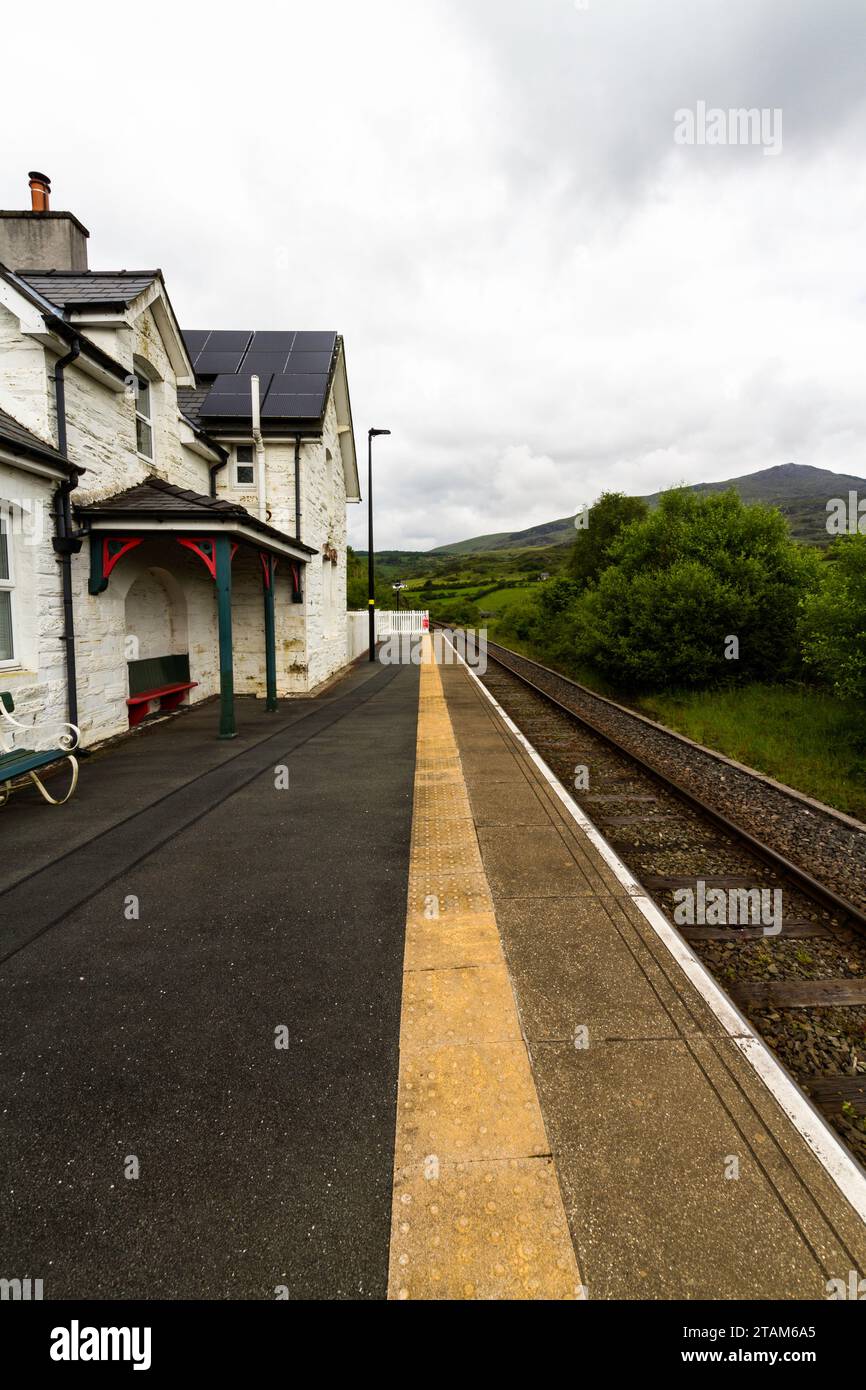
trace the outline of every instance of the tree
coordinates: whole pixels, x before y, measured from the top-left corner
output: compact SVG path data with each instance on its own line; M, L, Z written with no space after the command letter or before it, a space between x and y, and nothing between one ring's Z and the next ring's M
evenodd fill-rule
M354 611L368 608L368 571L366 554L360 556L349 546L347 552L347 610ZM389 583L379 574L380 566L377 562L374 573L376 606L386 609L391 607L394 597Z
M577 529L570 559L570 574L582 588L595 581L608 565L612 545L627 526L646 517L649 508L643 499L605 491L589 511L585 527Z
M800 628L804 658L839 695L866 699L866 536L857 534L838 538L830 548L823 565L819 586L802 599Z
M759 505L746 506L733 491L701 497L685 488L663 493L658 510L624 528L609 549L609 562L596 583L581 594L571 617L574 654L620 685L633 688L698 687L720 681L781 679L797 670L800 655L795 633L800 602L814 581L820 557L791 540L784 517L777 510Z

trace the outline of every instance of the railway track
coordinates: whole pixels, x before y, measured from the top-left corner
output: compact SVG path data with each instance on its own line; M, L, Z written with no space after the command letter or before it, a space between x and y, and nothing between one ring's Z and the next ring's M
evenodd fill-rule
M487 668L480 678L681 934L858 1158L866 1165L866 910L844 894L849 863L866 870L866 829L794 793L789 796L784 836L759 837L760 805L748 816L748 772L509 649L487 643ZM763 820L770 830L781 821L777 806L786 789L753 773L750 791L755 802L774 798L774 815ZM712 776L693 774L698 757L717 763L715 795ZM803 864L797 847L808 840L812 851ZM854 873L854 897L859 898L860 874ZM736 771L736 786L731 795L731 770Z

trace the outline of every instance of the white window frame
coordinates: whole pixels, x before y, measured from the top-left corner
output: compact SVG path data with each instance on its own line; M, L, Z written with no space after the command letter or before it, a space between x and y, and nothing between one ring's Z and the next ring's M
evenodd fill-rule
M10 593L10 619L12 634L12 657L8 659L0 659L0 670L21 669L21 660L18 651L18 637L16 621L15 566L13 541L14 529L9 526L9 507L0 501L0 529L5 533L8 571L8 578L0 578L0 591Z
M234 446L234 457L232 467L232 484L235 489L248 492L257 490L257 470L258 466L254 444L239 443ZM238 467L251 467L253 475L252 480L248 482L240 482L238 475ZM237 452L241 449L248 449L251 455L250 459L239 460Z
M136 433L136 449L138 456L149 463L155 462L154 398L153 393L154 383L140 369L135 369L136 384L135 401ZM150 433L151 453L147 454L139 447L138 434L138 424L139 420L146 425ZM147 389L147 397L151 414L147 415L139 408L139 384L143 384Z

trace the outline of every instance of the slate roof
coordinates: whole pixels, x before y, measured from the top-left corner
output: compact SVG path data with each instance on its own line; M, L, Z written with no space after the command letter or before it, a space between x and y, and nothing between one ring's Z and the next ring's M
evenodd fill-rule
M210 391L210 385L200 387L178 387L177 395L179 408L184 416L198 429L203 428L200 416L202 406Z
M49 326L69 342L78 341L83 354L120 380L125 380L128 370L83 334L67 323L57 305L50 301L30 283L4 265L0 263L0 279L11 285L31 303L43 313Z
M82 516L116 516L134 520L135 516L164 519L170 521L196 520L200 521L209 517L219 521L235 521L250 529L311 554L317 554L316 550L260 520L241 505L221 498L213 498L170 483L154 475L150 475L139 484L107 498L78 504L74 510Z
M8 413L0 409L0 443L17 453L21 452L54 464L66 471L71 471L72 467L63 454L22 425Z
M124 308L135 299L161 275L160 270L107 272L99 271L78 272L25 270L16 272L31 288L63 312L82 308Z

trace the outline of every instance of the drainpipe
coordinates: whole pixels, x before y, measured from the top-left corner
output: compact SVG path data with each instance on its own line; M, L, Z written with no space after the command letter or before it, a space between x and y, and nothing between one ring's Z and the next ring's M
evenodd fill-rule
M209 494L211 498L217 498L217 493L216 474L222 469L226 467L228 457L227 455L216 464L209 467Z
M301 541L301 498L300 463L301 437L296 434L295 439L294 468L295 486L295 537L296 541Z
M67 683L67 709L69 722L78 726L78 704L71 561L72 555L80 552L83 540L73 534L70 493L78 485L78 473L72 479L59 484L54 499L55 535L52 541L53 549L58 556L61 572L64 621L64 637ZM58 450L65 458L67 449L65 386L64 370L79 356L80 342L77 338L68 353L56 361L53 376L56 406Z
M260 400L259 377L254 374L250 378L252 410L252 433L255 445L257 466L256 470L258 493L258 512L260 521L267 521L265 457L265 452L260 423Z

